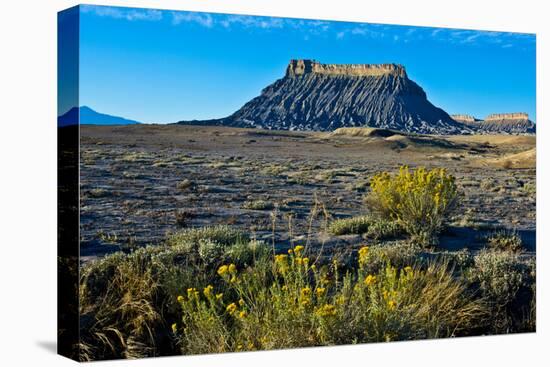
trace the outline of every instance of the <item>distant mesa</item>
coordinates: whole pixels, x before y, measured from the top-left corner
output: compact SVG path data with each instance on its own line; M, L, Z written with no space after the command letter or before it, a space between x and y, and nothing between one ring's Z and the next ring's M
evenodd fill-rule
M466 124L471 124L476 125L474 124L480 122L480 120L470 115L464 114L452 114L454 115L450 115L455 121Z
M79 125L123 125L140 124L140 122L116 116L100 113L86 106L81 106L80 108L76 107L72 108L64 114L58 117L58 127L81 124Z
M536 124L530 120L527 113L519 112L514 113L502 113L490 114L484 120L477 119L469 115L459 114L450 116L456 121L467 125L472 128L477 132L482 133L505 134L532 134L536 133Z
M300 130L331 131L344 127L372 127L418 133L447 134L471 133L473 129L462 123L456 121L443 110L430 103L423 89L408 77L404 66L395 64L323 64L313 60L291 60L287 67L285 76L263 89L260 95L247 103L239 110L226 118L202 121L179 121L182 124L216 125L283 130Z
M519 113L502 113L492 114L488 115L485 119L485 121L497 121L501 122L507 120L529 120L528 114L526 113L521 112Z

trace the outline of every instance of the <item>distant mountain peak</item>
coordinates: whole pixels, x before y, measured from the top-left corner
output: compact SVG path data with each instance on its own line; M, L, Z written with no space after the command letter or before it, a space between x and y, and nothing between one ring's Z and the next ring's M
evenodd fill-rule
M58 117L58 125L59 127L78 124L83 125L89 124L90 125L121 125L140 124L140 122L116 116L100 113L87 106L84 105L80 107L74 107L72 108L64 114Z
M80 107L80 111L84 111L96 113L99 113L88 106L84 105Z

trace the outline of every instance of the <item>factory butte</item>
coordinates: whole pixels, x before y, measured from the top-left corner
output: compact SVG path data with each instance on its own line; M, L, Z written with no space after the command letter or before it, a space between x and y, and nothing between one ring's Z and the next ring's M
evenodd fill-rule
M431 103L422 87L409 78L404 66L396 64L323 64L314 60L290 60L285 75L263 89L259 95L248 102L238 110L226 118L197 121L180 121L179 124L217 125L237 127L258 128L274 130L331 131L343 127L369 127L389 129L412 133L445 135L454 134L535 134L536 126L525 113L495 113L481 119L465 114L451 115Z

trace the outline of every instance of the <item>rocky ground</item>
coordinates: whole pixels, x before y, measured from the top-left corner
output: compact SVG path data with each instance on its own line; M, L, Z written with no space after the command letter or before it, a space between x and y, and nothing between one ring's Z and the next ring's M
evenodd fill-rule
M121 249L160 243L167 234L182 228L219 224L235 225L252 232L257 238L272 242L274 232L277 246L286 246L290 240L303 241L309 237L313 243L333 246L356 245L363 241L359 236L330 237L322 230L330 219L367 214L362 198L368 191L368 180L379 171L394 171L401 165L436 167L445 167L455 175L463 193L461 203L455 212L449 230L441 236L441 247L450 250L481 247L485 236L498 229L518 232L531 254L535 249L535 136L419 136L388 133L384 130L345 130L337 133L273 132L259 130L217 127L136 125L132 126L81 126L81 256L84 261Z

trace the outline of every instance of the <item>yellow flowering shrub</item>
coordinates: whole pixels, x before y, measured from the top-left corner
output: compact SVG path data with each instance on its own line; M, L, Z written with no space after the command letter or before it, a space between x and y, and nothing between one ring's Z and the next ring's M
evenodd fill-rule
M233 315L237 309L237 305L234 303L232 303L230 304L226 307L227 314L228 313L231 315Z
M184 354L229 351L255 350L382 341L451 336L470 326L483 312L483 305L469 296L463 283L455 278L445 263L435 263L421 269L413 265L397 268L387 261L386 266L373 272L360 263L368 259L369 247L359 249L359 266L347 270L346 275L339 275L339 263L312 264L303 256L305 248L295 247L290 253L260 260L252 267L241 269L222 264L218 273L222 285L214 286L208 285L202 293L191 287L181 303L182 322L173 326ZM228 295L224 298L211 295L220 294Z
M402 166L397 174L391 174L387 172L383 172L374 176L371 181L371 193L366 197L366 202L370 209L377 213L383 218L395 221L410 235L421 244L425 245L434 244L437 234L441 231L444 219L456 203L458 194L455 178L442 168L438 168L430 170L420 167L412 171L406 166Z
M217 270L218 275L223 276L228 273L228 267L227 265L223 265L219 267L218 272Z
M370 286L375 284L376 282L376 277L375 275L371 275L369 274L365 279L364 281L365 285Z

